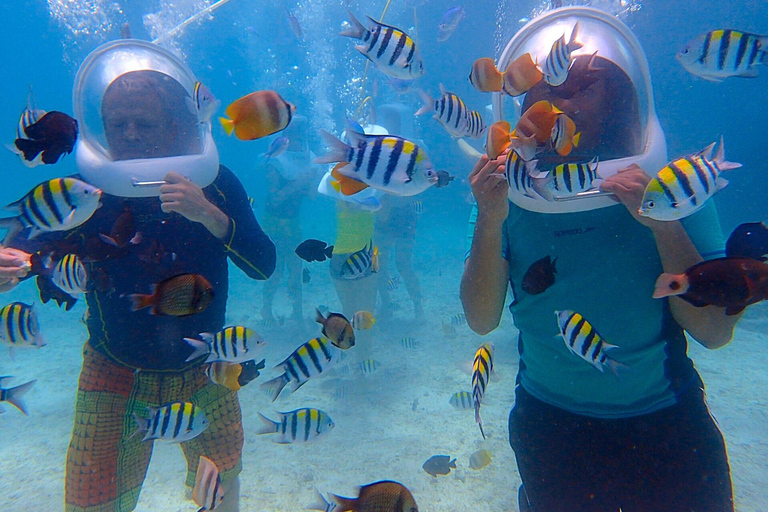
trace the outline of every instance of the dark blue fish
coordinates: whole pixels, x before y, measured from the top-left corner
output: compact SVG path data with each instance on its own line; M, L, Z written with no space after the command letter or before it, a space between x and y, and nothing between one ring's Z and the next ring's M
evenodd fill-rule
M56 111L46 113L36 122L24 128L25 137L17 138L14 144L15 148L22 154L25 162L33 163L39 155L43 164L55 164L64 153L68 154L72 152L78 135L78 125L76 120L64 113Z

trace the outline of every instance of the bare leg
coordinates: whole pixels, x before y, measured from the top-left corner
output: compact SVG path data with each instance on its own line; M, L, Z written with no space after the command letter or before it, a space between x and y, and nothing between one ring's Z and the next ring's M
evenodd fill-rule
M422 297L420 283L418 277L413 268L412 262L413 254L413 242L408 240L404 240L397 246L395 258L398 271L405 285L409 295L414 305L414 315L417 319L423 317Z

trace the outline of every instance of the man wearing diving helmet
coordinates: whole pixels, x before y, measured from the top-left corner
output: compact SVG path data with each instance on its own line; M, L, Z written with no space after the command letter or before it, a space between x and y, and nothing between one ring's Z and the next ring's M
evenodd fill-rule
M245 191L236 176L219 162L208 119L195 101L195 76L176 56L154 45L136 40L122 40L104 44L87 57L76 76L73 103L82 130L76 154L81 179L103 190L102 205L86 223L70 231L45 234L31 241L20 235L10 244L18 249L58 257L74 252L85 263L90 284L86 292L88 338L83 351L83 365L79 381L74 431L66 459L66 511L126 511L135 509L151 457L153 438L174 439L172 434L145 434L136 429L161 406L174 402L192 402L205 416L209 426L195 437L181 444L188 464L186 485L193 486L200 455L210 458L220 470L225 498L216 510L238 511L243 429L237 392L209 380L201 357L188 361L192 350L184 338L197 338L202 333L220 331L224 326L228 288L228 263L229 259L252 279L266 280L275 268L275 246L256 221ZM17 283L19 251L9 248L0 250L1 277L5 290ZM194 283L206 283L199 291L206 299L186 309L184 291L168 284L177 276L194 276ZM154 306L151 313L131 306L131 295L165 302ZM74 298L59 293L53 297L70 305Z
M619 20L589 8L563 8L533 20L515 36L502 57L502 65L528 51L540 63L562 33L567 38L578 21L581 48L563 84L556 86L541 81L525 94L522 113L539 100L549 101L574 121L582 139L567 157L545 153L536 165L547 170L565 162L584 163L598 157L602 194L585 199L554 201L513 190L504 177L506 154L491 162L484 155L469 175L477 204L472 245L462 280L461 295L470 328L483 335L499 326L509 282L514 300L510 306L519 333L518 346L520 357L515 404L509 416L509 436L523 484L519 493L520 510L542 512L623 511L733 511L732 487L723 437L706 407L702 381L688 356L685 332L708 349L729 344L737 318L716 307L696 308L678 298L662 301L651 298L656 278L663 272L679 273L703 259L722 255L724 245L713 203L681 222L659 222L640 217L637 212L649 175L667 163L665 142L655 114L647 62L636 38ZM556 273L540 287L526 286L526 275L534 263L547 256L556 261ZM589 342L596 339L618 346L604 359L584 362L573 349L575 345L605 355ZM564 332L553 312L574 311L583 322L569 332L568 346L556 336ZM521 137L533 133L526 119L517 125Z

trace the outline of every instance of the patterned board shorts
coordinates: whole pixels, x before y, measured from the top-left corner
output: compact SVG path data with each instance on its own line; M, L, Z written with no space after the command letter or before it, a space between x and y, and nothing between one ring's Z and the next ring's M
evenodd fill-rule
M133 414L147 418L147 407L157 407L172 401L191 401L203 410L210 424L202 434L180 445L188 465L186 485L193 487L199 456L205 455L216 463L224 483L239 474L242 468L243 429L240 407L236 392L212 383L204 373L204 365L180 372L161 372L137 371L118 364L86 344L77 395L74 428L67 456L66 473L66 511L71 512L122 512L134 510L149 466L153 441L143 441L141 433L131 437L138 427Z

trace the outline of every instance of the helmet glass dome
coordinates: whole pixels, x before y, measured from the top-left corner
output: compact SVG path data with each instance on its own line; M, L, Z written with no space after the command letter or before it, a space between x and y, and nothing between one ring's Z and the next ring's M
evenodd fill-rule
M218 173L218 154L212 139L210 123L200 118L194 97L196 79L187 66L173 54L151 43L130 39L123 39L104 44L92 52L81 65L76 77L73 92L73 108L81 128L76 154L79 169L85 180L112 195L140 197L158 195L165 175L171 171L179 172L202 187L210 184Z
M584 46L572 53L573 62L566 81L558 86L551 86L542 80L522 97L513 99L501 93L493 93L494 120L508 120L514 123L526 109L539 100L547 100L571 117L576 125L576 132L581 132L581 141L568 156L562 157L553 152L545 152L539 156L539 171L551 170L557 164L570 162L583 163L598 157L600 177L604 179L616 173L618 169L636 163L652 174L666 163L666 143L655 112L651 82L646 55L633 33L616 17L597 9L582 7L566 7L551 11L529 22L510 40L496 66L502 71L517 58L529 52L533 61L542 67L555 41L564 36L567 42L578 22L577 41ZM510 188L510 200L522 207L535 211L556 213L588 210L616 204L609 198L591 192L578 200L549 201L522 195Z

